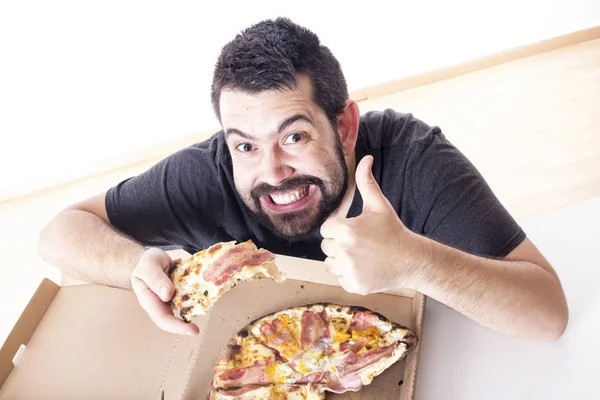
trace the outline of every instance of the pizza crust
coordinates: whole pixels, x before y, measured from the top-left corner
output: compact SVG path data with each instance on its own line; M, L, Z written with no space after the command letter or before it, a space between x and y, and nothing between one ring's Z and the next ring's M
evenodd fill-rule
M277 385L275 386L255 386L238 389L228 390L219 390L211 392L208 400L233 400L231 399L242 400L271 399L302 400L320 400L325 399L325 393L319 391L311 385Z
M196 315L205 315L207 311L211 309L222 295L231 289L240 281L250 281L258 279L269 278L277 282L283 282L286 278L284 274L279 271L275 261L275 255L264 249L258 249L252 240L237 244L235 241L218 243L187 258L174 260L169 269L168 274L174 285L175 292L171 302L174 314L178 315L186 322L190 322ZM233 272L227 271L232 267L237 267Z

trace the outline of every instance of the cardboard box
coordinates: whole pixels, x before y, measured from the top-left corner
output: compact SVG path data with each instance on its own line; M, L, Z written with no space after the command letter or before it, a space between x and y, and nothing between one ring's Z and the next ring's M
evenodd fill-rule
M213 367L222 348L231 336L251 320L284 308L317 302L325 302L368 307L412 329L420 339L422 335L425 298L421 293L400 290L388 293L363 296L350 294L338 287L335 278L326 271L322 263L278 255L277 263L288 278L285 283L276 283L268 279L240 283L224 295L209 314L195 319L202 332L197 337L180 336L161 331L150 321L131 291L95 285L61 287L49 280L43 280L0 351L0 399L161 399L205 399L210 390ZM420 343L401 361L392 366L361 391L338 395L329 393L326 399L413 399Z

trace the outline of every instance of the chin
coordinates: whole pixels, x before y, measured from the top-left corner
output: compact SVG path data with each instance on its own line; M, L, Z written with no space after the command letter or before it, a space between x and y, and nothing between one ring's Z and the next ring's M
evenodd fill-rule
M271 213L263 209L256 215L260 224L268 228L272 233L278 237L291 242L302 240L319 231L322 223L323 216L319 209L312 208L294 212L282 213Z
M269 219L270 230L278 237L291 241L298 241L303 239L310 235L320 228L320 224L316 221L304 222L294 221L293 218L283 221L279 217L277 222L273 222L273 220Z

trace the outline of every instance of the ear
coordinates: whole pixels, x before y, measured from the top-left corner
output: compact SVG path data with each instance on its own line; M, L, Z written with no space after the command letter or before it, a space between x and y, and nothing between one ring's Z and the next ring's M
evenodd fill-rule
M344 111L337 118L338 132L343 148L344 155L347 156L354 153L356 144L360 119L360 114L358 106L356 102L350 99L346 100Z

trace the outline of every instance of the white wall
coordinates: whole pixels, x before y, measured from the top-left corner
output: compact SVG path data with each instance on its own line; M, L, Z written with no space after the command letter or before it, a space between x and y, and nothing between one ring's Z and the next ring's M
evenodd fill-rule
M200 1L18 1L0 2L0 193L16 192L34 182L50 182L87 173L98 162L144 146L212 128L217 124L210 107L209 92L213 65L221 47L242 28L263 18L286 15L314 30L342 62L351 91L415 73L467 60L600 24L600 0L555 0L552 6L545 0L507 0L500 2L481 2L474 0L363 1L348 7L348 1L213 1L210 9Z

